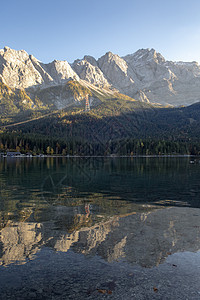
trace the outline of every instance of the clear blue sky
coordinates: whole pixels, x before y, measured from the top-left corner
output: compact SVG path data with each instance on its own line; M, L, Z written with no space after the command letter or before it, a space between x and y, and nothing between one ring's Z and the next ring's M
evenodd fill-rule
M0 48L8 46L17 50L23 49L43 62L49 62L54 59L65 60L71 62L77 58L81 58L85 55L91 55L97 58L110 51L121 56L134 52L141 48L154 48L164 56L168 60L200 61L200 0L102 0L7 0L1 2L1 21Z

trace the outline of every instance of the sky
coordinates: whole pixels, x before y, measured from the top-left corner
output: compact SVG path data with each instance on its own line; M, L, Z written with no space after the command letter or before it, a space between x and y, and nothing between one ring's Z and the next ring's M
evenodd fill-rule
M90 55L98 58L110 51L121 56L133 53L139 49L144 48L153 48L164 56L167 60L180 61L196 61L200 62L200 0L132 0L54 0L1 0L1 17L0 50L6 46L18 50L24 49L41 61L46 63L56 59L71 62L78 58L83 58L84 55Z

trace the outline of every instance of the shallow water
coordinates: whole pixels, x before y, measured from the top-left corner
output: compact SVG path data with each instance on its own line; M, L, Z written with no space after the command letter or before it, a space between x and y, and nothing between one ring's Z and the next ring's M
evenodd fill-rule
M0 160L0 265L0 296L6 299L79 299L109 298L116 299L200 299L200 219L200 165L198 160L190 164L190 158L38 158L9 158Z

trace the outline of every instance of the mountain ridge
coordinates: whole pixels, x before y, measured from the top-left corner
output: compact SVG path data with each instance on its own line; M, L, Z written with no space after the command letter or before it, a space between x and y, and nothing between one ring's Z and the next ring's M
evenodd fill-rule
M23 50L14 50L8 47L4 47L0 52L0 75L1 81L11 88L25 89L30 95L33 90L44 89L54 86L61 86L72 79L76 81L91 85L94 88L105 88L109 91L115 91L140 101L176 106L192 104L200 100L200 67L197 62L176 62L168 61L158 52L154 49L140 49L134 53L122 57L109 51L97 60L93 56L86 55L81 59L77 59L71 64L66 61L55 60L47 64L41 62L34 57Z

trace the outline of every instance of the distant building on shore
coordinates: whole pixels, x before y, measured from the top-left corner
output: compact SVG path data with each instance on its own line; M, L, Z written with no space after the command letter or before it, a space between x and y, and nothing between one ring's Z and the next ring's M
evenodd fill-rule
M22 155L21 152L15 151L17 152L11 152L9 151L5 154L8 156L21 156Z

